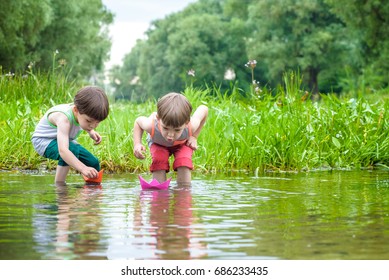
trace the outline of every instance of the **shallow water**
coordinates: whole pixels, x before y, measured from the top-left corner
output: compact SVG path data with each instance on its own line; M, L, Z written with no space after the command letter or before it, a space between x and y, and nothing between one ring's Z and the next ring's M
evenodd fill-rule
M77 175L70 175L68 187L57 187L53 185L53 175L31 175L4 172L0 173L0 259L248 259L389 259L389 171L344 171L291 174L273 174L256 178L242 174L232 177L193 174L192 187L181 187L173 183L168 191L141 191L137 176L133 174L113 175L105 174L102 187L84 186L82 178Z

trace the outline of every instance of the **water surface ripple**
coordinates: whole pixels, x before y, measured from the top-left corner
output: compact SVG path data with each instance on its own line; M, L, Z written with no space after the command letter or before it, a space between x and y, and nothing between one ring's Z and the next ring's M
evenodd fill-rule
M141 191L136 174L106 175L101 187L83 185L79 175L71 175L67 187L57 187L52 184L53 175L31 175L0 172L0 259L220 259L389 259L389 173L384 171L342 171L293 174L272 174L260 177L245 175L227 176L194 174L192 186L179 186L173 183L167 191Z

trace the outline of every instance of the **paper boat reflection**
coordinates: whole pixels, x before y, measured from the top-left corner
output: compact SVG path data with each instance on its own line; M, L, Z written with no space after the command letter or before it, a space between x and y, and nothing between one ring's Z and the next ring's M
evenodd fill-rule
M165 190L168 189L171 179L170 177L166 182L160 183L155 179L154 179L150 182L145 181L139 174L139 177L140 183L142 190L151 189Z
M101 169L98 174L98 177L96 178L89 178L85 176L83 176L84 179L86 183L96 184L100 184L102 182L103 170L104 169Z

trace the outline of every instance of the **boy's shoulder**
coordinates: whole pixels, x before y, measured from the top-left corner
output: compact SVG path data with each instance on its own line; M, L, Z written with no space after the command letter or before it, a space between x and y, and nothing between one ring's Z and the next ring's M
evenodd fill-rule
M69 111L72 107L73 103L69 103L65 104L58 104L53 106L47 110L48 113L55 112L64 112Z
M156 117L156 111L149 116L141 116L137 118L136 123L144 130L149 133L150 133L154 124Z
M72 111L73 106L72 102L68 104L62 104L56 105L52 107L47 111L46 115L49 122L55 125L58 125L59 123L64 124L68 124L68 123L72 124L76 123L76 121Z

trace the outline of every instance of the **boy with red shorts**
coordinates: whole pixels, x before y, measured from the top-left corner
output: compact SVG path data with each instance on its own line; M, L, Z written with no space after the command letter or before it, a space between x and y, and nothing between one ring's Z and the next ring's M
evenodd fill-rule
M191 170L193 169L192 156L193 150L197 150L197 139L205 123L208 113L208 108L204 105L199 106L191 118L192 106L186 97L178 93L169 93L161 98L157 104L157 112L152 113L149 117L141 116L137 118L134 124L134 130L133 134L134 140L134 155L139 159L145 159L144 153L146 149L142 144L142 137L145 130L148 134L147 140L152 157L152 163L150 167L154 179L156 179L161 183L166 181L166 172L170 171L169 160L170 155L174 155L174 161L173 168L177 173L177 183L187 184L191 182Z

